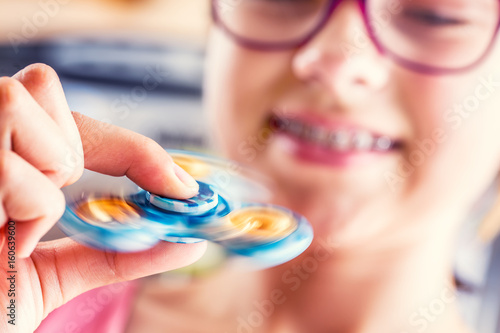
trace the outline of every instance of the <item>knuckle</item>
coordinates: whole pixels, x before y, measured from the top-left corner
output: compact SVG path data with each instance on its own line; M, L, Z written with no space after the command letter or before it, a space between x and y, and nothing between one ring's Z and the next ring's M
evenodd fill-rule
M160 158L168 166L173 166L173 159L166 152L157 142L150 138L143 136L141 140L137 140L137 151L140 151L144 159L149 159L154 156L156 158Z
M162 150L161 146L156 142L150 138L142 136L138 137L139 140L136 140L136 148L141 151L142 151L146 154L155 154Z
M45 64L41 63L36 63L28 66L23 70L23 76L24 80L29 81L31 84L39 86L49 86L53 83L59 81L59 77L56 72L53 68Z

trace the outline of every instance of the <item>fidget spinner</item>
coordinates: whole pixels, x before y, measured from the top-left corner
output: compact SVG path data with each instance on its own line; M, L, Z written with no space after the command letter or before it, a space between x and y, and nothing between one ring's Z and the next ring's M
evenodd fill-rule
M122 188L109 194L109 185L105 185L100 181L93 184L86 183L84 178L64 191L68 203L59 224L62 231L80 243L97 249L127 252L146 250L163 241L178 243L192 243L206 240L221 244L229 253L249 257L260 265L268 267L280 264L290 260L302 253L311 243L313 236L312 228L304 217L284 207L262 202L270 198L270 193L265 186L255 180L257 176L248 169L230 161L192 152L172 150L169 153L177 164L197 180L199 187L199 193L190 199L180 200L163 197L138 188L134 183L127 191ZM71 188L82 182L87 185L83 188Z

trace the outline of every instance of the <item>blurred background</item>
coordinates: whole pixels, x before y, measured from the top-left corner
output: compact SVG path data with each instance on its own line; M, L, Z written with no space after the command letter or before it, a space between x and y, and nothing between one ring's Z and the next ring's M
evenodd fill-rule
M104 121L135 130L151 137L166 147L178 147L203 146L205 141L200 102L204 43L210 19L208 1L190 0L86 0L19 0L21 1L0 1L0 75L11 75L30 63L39 62L47 63L55 69L61 77L71 109Z
M31 63L42 62L51 65L60 75L71 109L98 119L137 131L152 138L165 147L172 148L197 149L207 147L207 142L201 106L204 48L208 28L210 24L209 0L20 0L12 1L0 0L0 75L11 75ZM494 188L477 206L473 214L465 224L461 240L457 247L456 273L463 285L460 294L464 317L479 333L500 333L500 243L498 239L490 244L478 242L475 236L478 222L488 210L494 197ZM47 235L46 239L61 237L57 228ZM215 266L218 261L209 257L207 266ZM187 269L187 276L194 271ZM224 256L215 250L216 256Z

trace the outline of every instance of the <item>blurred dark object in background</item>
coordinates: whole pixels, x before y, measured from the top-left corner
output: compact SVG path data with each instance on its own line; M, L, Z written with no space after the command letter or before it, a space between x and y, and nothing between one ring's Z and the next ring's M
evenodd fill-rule
M29 64L39 62L47 64L53 67L61 77L71 78L90 81L105 82L124 86L142 84L143 78L152 72L162 76L156 89L170 92L199 94L201 90L203 53L201 49L184 45L166 45L121 39L105 38L100 39L90 38L58 38L20 46L16 50L8 45L0 46L0 75L12 75Z
M68 37L44 40L20 46L16 50L10 45L0 45L0 75L10 76L30 64L40 62L52 66L60 76L71 109L103 121L133 130L152 138L166 148L199 149L206 146L206 130L201 108L201 91L203 72L204 51L201 47L175 42L146 41L142 38L108 36L99 38L94 37Z

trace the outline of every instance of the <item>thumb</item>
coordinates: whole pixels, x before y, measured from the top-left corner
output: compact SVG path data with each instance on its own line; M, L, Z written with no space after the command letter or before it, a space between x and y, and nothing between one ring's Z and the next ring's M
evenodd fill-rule
M133 253L116 253L90 249L76 243L69 238L41 243L32 254L30 259L36 268L41 289L44 296L44 318L53 310L80 294L92 289L113 283L131 280L186 266L198 260L203 254L206 248L206 242L191 244L178 244L163 242L146 251Z

